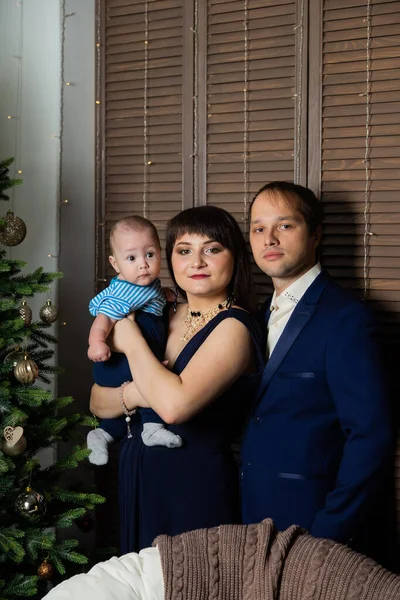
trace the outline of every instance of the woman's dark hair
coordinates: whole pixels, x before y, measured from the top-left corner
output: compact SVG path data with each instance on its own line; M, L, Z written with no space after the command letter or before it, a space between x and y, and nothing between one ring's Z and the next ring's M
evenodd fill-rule
M274 193L280 193L287 201L291 205L293 205L293 196L297 201L297 208L302 215L307 225L310 234L314 233L321 224L323 215L322 204L310 189L297 184L284 181L273 181L260 188L254 197L250 205L249 214L251 214L251 210L254 202L260 194L266 191L270 191Z
M252 313L256 311L255 295L248 250L242 233L235 219L226 211L220 208L208 205L187 209L179 213L168 222L166 233L166 254L169 271L175 285L177 285L173 272L171 259L174 245L177 239L186 233L204 236L217 242L232 253L234 264L233 276L229 285L229 292L234 298L236 304ZM177 286L181 294L186 298L186 293Z

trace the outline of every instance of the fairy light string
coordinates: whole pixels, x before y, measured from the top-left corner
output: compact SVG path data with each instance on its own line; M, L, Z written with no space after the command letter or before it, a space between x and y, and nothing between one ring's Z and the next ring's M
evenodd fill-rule
M101 107L101 62L102 58L101 37L101 23L100 12L96 10L96 47L95 51L96 57L96 83L95 96L96 100L95 105L96 134L95 141L95 154L96 158L95 165L95 182L96 188L98 228L95 243L96 279L96 287L107 281L105 277L99 277L100 274L104 276L105 268L104 261L105 247L104 206L100 200L102 181L102 162L101 158L102 154L101 123L102 118Z
M195 0L194 7L194 27L192 30L194 37L194 80L193 84L194 88L193 103L193 119L194 123L193 140L193 151L192 155L193 161L193 196L194 206L198 206L198 124L198 99L199 87L198 74L199 62L198 39L198 0Z
M143 85L144 89L143 122L143 162L144 160L143 169L144 167L143 176L143 216L147 218L148 187L149 164L152 164L148 157L148 77L148 65L149 23L148 4L148 0L146 0L144 8L144 80Z
M248 200L249 188L248 165L248 87L249 71L248 64L249 42L248 35L249 37L248 22L248 0L244 0L244 23L243 21L244 28L244 87L243 91L244 111L243 151L243 170L244 194L243 219L246 224L247 221Z
M57 137L59 145L58 158L58 187L57 191L58 205L56 216L56 223L58 234L58 249L56 255L49 254L48 256L54 258L58 258L60 254L60 250L61 238L60 234L61 224L61 205L69 203L62 200L63 188L63 138L64 130L65 96L65 86L70 83L65 81L65 53L66 31L66 19L73 14L71 13L66 13L66 0L61 0L61 15L60 38L60 110L59 133Z
M300 8L300 22L293 29L298 32L299 38L299 67L297 92L294 96L296 101L296 114L297 118L296 137L296 146L295 153L296 157L295 174L295 183L300 183L301 173L301 163L302 141L302 123L303 101L302 89L303 85L304 53L304 13L305 9L304 4L304 0L302 0Z
M370 238L373 234L370 230L370 202L371 180L370 158L371 144L371 52L371 23L372 19L371 10L371 0L367 0L366 15L366 91L363 95L366 97L365 114L366 118L365 127L365 151L364 155L365 175L364 200L364 214L363 257L363 292L364 300L367 299L369 292L369 269L370 247Z
M19 27L18 54L13 56L14 59L18 61L17 72L16 106L15 115L8 115L8 119L15 122L14 151L14 161L13 165L14 169L14 176L18 177L23 173L20 167L21 163L21 138L22 104L22 93L23 57L23 50L24 46L23 39L23 15L24 9L22 0L17 5L19 8ZM10 201L12 213L14 209L16 188L15 186L10 189Z

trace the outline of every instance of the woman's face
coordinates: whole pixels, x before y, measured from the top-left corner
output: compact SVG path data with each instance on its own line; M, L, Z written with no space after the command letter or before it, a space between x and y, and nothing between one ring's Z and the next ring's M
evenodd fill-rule
M186 233L179 237L174 244L171 258L174 275L178 286L188 294L195 296L223 296L223 300L228 294L228 287L233 275L234 263L232 253L217 242L205 236Z

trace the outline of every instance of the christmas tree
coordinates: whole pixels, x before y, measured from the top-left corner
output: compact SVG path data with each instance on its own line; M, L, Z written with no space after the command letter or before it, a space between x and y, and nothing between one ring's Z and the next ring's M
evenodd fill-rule
M77 549L78 541L74 539L57 539L57 530L71 526L74 521L87 518L87 511L104 500L100 495L65 488L62 484L62 477L66 470L76 468L90 453L83 445L76 445L64 456L48 467L41 467L37 452L60 443L74 440L82 425L94 426L96 421L92 417L62 410L74 401L71 397L53 398L52 393L39 382L49 383L58 369L49 363L54 353L51 346L57 341L48 330L57 317L56 307L48 301L40 311L40 319L34 320L26 299L37 293L47 292L49 284L60 277L61 273L47 273L40 267L30 274L21 273L25 262L7 258L5 250L0 250L0 600L8 600L43 596L40 587L68 573L67 564L84 565L89 559ZM0 242L8 246L16 246L25 236L25 223L10 212L0 221ZM6 190L22 182L8 177L12 158L0 163L0 199L7 200Z

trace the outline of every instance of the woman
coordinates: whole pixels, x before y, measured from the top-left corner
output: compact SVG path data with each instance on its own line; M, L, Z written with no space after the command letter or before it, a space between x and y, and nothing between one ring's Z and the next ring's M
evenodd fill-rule
M230 446L242 428L254 394L263 362L263 335L251 313L255 308L249 261L246 245L237 223L226 211L213 206L204 206L183 211L169 222L167 230L166 252L171 277L188 303L177 305L170 315L169 332L166 353L167 369L155 358L134 322L124 319L115 325L113 341L115 349L126 354L134 381L117 389L93 387L90 410L103 419L129 413L137 407L151 407L184 441L184 446L176 449L143 446L140 435L141 425L137 418L128 423L133 437L126 437L121 445L119 469L121 536L121 552L125 553L149 546L156 536L163 533L173 535L193 529L240 522L238 474Z

